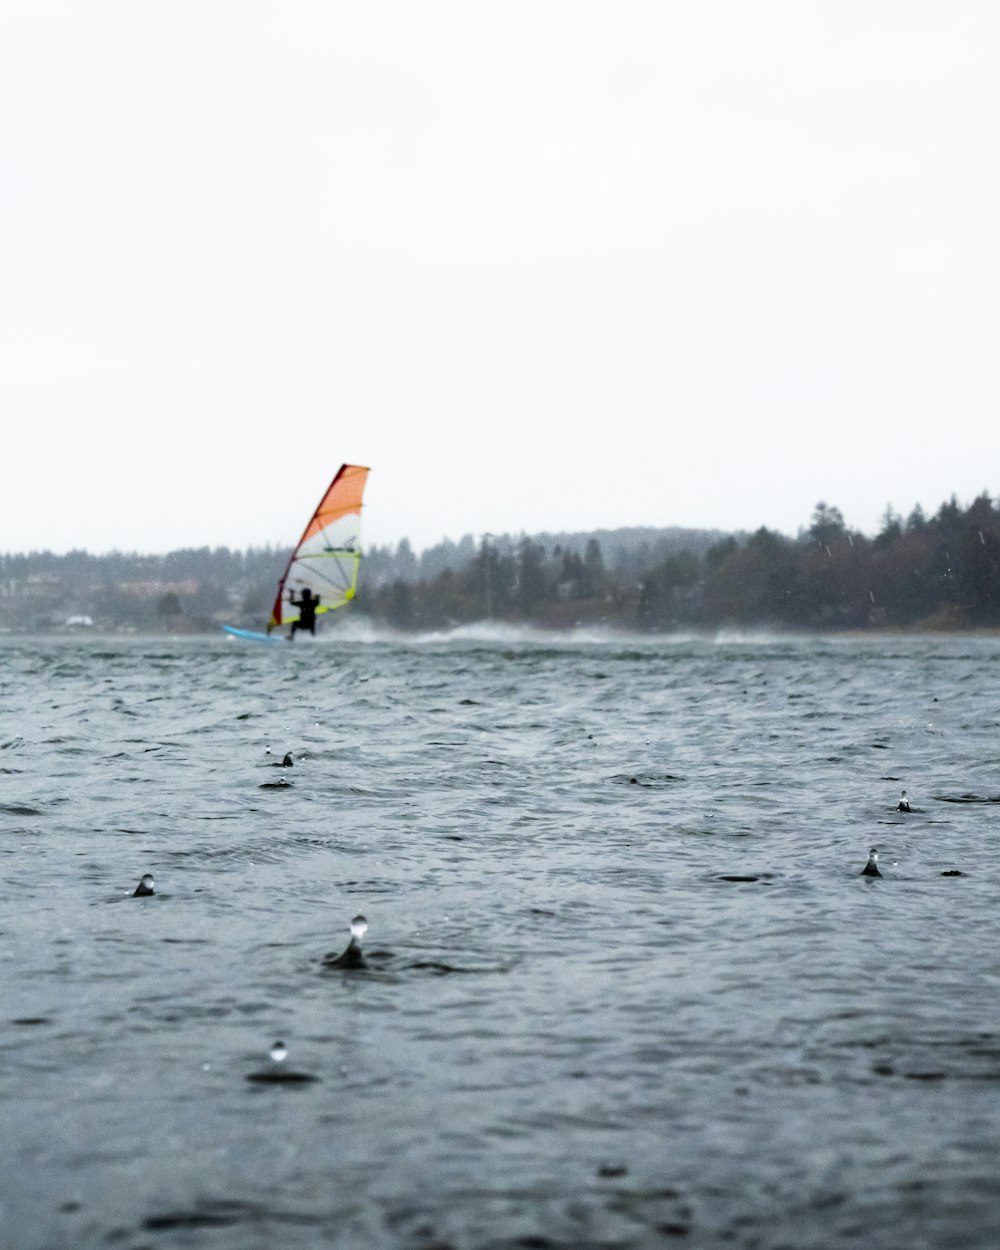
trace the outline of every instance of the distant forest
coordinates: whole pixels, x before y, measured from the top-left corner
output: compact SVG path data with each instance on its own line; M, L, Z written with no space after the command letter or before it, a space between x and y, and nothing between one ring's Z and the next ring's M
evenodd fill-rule
M929 518L917 507L905 520L889 507L874 538L849 529L839 509L819 502L809 523L794 539L763 527L751 535L687 529L634 528L586 533L488 536L443 542L417 555L405 539L395 548L372 546L362 561L358 598L346 611L402 631L439 630L486 619L562 628L585 624L654 631L735 626L803 630L910 628L937 630L1000 627L1000 504L984 493L964 508L954 497ZM267 616L288 551L269 547L238 552L201 547L157 556L116 553L94 556L83 551L0 555L0 629L10 632L77 629L188 632L215 629L224 621L259 628Z

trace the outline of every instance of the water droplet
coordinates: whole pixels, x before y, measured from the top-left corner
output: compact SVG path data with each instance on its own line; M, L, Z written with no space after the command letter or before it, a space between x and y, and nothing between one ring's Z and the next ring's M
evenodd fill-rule
M876 848L871 848L867 862L861 874L867 877L881 877L881 873L877 865L878 857L878 852Z
M246 1080L260 1084L299 1087L316 1081L320 1079L308 1073L300 1072L286 1066L284 1062L288 1053L284 1042L279 1040L272 1044L269 1054L271 1062L265 1069L247 1074Z
M154 876L150 873L146 873L142 877L132 896L137 897L152 895L155 893L154 888Z
M364 915L358 914L352 918L350 925L350 931L353 938L360 939L364 936L368 929L368 923Z

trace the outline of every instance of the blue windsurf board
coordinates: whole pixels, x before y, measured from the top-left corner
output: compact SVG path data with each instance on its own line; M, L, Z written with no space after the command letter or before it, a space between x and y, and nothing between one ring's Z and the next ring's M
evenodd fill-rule
M269 643L284 643L286 639L282 635L262 633L239 628L228 625L222 625L222 629L231 636L254 642Z

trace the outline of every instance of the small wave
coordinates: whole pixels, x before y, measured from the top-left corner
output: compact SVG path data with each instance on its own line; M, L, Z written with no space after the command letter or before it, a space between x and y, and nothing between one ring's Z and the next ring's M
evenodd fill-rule
M733 883L753 883L772 880L775 874L767 872L763 872L755 874L718 874L717 880Z
M265 1217L272 1220L276 1218L275 1213L266 1208L254 1204L224 1200L209 1200L188 1209L168 1211L148 1216L142 1223L144 1231L159 1232L183 1229L189 1230L216 1227L224 1227L246 1222L257 1225Z
M952 795L936 795L932 796L936 801L960 804L993 804L1000 803L1000 795L994 796L982 796L974 794Z
M679 775L668 773L624 773L615 775L610 779L616 784L623 784L636 785L640 787L653 788L663 785L669 785L683 782L685 778Z

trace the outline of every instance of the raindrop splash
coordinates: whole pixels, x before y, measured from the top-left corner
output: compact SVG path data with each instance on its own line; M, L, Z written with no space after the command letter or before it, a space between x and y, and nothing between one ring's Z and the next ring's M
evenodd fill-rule
M861 875L870 876L882 876L877 864L879 854L877 848L872 847L869 852L868 860L865 866L862 870Z
M270 1063L263 1069L247 1074L246 1080L259 1084L299 1085L311 1083L320 1079L312 1074L291 1069L284 1063L289 1052L283 1040L276 1040L272 1045L269 1052Z
M343 969L358 969L368 967L361 949L361 939L368 930L368 923L366 917L360 913L351 918L350 929L351 937L347 947L338 955L331 952L324 957L323 961L324 967Z

